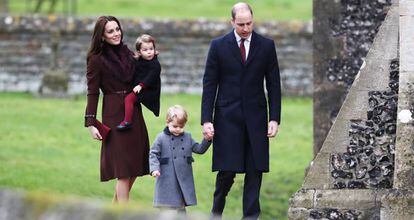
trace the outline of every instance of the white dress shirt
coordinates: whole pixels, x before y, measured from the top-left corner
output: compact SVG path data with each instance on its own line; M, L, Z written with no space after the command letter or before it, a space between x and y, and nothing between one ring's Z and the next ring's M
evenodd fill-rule
M247 39L245 39L244 43L246 54L246 60L247 60L249 52L251 39L252 34L251 33ZM240 49L241 38L242 39L237 33L234 29L235 38L236 36L237 43Z

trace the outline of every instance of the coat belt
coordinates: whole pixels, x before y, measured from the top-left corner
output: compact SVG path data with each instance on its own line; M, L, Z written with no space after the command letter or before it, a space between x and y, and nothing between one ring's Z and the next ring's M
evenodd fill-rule
M119 94L127 94L131 91L124 90L119 91L107 92L104 92L104 95Z

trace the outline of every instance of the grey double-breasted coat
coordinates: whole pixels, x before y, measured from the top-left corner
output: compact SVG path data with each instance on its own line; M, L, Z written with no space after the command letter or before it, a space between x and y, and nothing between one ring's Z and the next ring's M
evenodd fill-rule
M151 148L149 157L150 173L157 170L162 174L156 179L154 197L154 207L174 207L176 208L186 206L196 205L197 203L195 191L193 174L192 169L192 164L194 161L192 153L204 154L212 143L204 140L200 144L196 142L192 138L190 133L185 132L179 136L172 135L166 126L163 132L158 134Z

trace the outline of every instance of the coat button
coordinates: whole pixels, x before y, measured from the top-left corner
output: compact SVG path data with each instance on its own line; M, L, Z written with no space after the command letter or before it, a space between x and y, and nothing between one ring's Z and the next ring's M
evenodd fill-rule
M171 140L174 140L174 138L171 138Z
M176 157L173 158L176 159Z
M173 147L173 150L175 150L175 147Z
M184 150L184 148L181 149Z
M183 141L183 139L180 140Z
M184 155L183 158L186 158Z

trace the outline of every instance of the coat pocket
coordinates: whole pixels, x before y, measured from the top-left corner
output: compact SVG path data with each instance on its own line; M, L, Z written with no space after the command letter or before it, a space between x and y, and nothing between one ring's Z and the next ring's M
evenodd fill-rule
M169 160L169 158L161 158L159 159L160 165L168 164Z
M194 160L192 156L188 156L187 159L187 163L190 164L193 162L194 162Z

